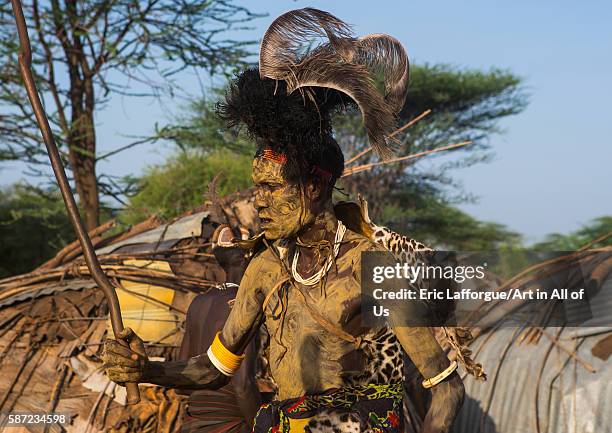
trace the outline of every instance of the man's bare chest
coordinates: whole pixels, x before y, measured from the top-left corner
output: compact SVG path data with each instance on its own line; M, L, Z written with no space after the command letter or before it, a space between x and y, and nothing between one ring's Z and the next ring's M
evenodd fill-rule
M309 287L293 282L288 281L272 295L264 310L265 318L265 324L271 336L280 332L286 339L295 340L307 335L318 334L322 340L325 336L336 339L347 333L354 335L361 333L361 294L359 284L351 274L341 277L330 278L322 285Z

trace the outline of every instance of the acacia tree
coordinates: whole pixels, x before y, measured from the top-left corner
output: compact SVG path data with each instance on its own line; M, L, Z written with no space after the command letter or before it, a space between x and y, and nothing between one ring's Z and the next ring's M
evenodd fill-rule
M249 42L224 39L222 34L258 16L245 8L234 5L231 0L24 0L24 10L32 41L32 59L33 71L57 141L66 165L70 169L88 229L99 225L99 191L107 186L96 176L96 162L104 156L96 153L96 135L95 114L116 94L134 96L155 95L176 89L171 76L189 67L202 68L211 73L225 71L241 62L248 54ZM0 160L18 160L27 162L35 172L44 173L36 166L47 165L44 148L17 66L18 42L10 2L1 2L0 7ZM134 93L126 82L137 84L145 92Z

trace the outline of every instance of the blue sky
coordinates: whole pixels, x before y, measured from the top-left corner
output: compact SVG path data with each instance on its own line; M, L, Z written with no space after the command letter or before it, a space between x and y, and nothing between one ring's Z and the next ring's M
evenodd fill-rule
M526 89L530 95L530 104L524 112L501 123L505 134L493 136L490 143L495 154L492 162L453 171L452 176L461 181L465 190L480 198L477 203L460 206L479 219L499 222L525 235L528 241L538 240L547 233L573 231L594 217L612 214L612 121L610 106L612 93L612 2L591 0L584 2L538 0L505 2L480 0L427 2L421 1L374 2L370 1L266 1L248 2L250 10L271 14L254 22L254 31L240 36L257 39L274 17L289 9L310 6L327 10L353 25L357 34L384 32L396 37L404 44L412 62L445 63L460 67L488 69L492 67L506 68L524 78ZM99 148L103 153L129 141L123 136L151 133L155 122L164 123L185 101L178 98L150 101L117 97L97 118ZM172 149L163 146L158 148L140 147L99 165L99 172L121 175L141 173L145 166L163 161ZM2 185L21 179L23 166L3 164ZM183 85L188 95L197 96L201 93L199 83L192 75L184 75ZM422 162L427 166L439 164L449 158L441 157Z

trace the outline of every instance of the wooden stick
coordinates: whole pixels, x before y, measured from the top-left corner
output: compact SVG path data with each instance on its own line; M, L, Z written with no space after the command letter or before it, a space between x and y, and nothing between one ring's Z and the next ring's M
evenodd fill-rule
M158 227L161 223L157 215L152 215L147 219L133 226L128 230L115 236L112 236L101 245L120 242L121 241L152 229Z
M161 259L157 257L171 253L179 253L183 251L188 251L205 247L211 245L211 243L203 243L196 245L189 245L181 247L174 247L158 251L135 253L115 253L103 254L99 256L100 260L105 263L115 261L122 261L130 259L135 259L150 258L153 260L169 260L166 258ZM43 269L39 268L34 271L28 273L0 279L0 290L4 290L8 287L13 287L16 285L27 285L31 281L43 281L49 276L54 278L64 272L65 268ZM214 257L214 255L209 253L194 253L198 256L209 257ZM193 255L193 253L188 254Z
M537 271L547 266L572 259L576 257L576 252L571 252L571 253L541 262L527 267L514 276L508 279L497 288L496 291L500 292L505 290L512 285L520 286L534 277L527 276L533 272ZM481 309L486 307L486 303L484 300L476 309L470 312L465 320L466 323L473 319L476 314L480 314L481 318L494 308L497 304L491 306L483 311ZM555 268L547 273L551 274L558 271Z
M389 135L389 137L393 137L398 134L402 132L416 123L431 113L432 109L427 109L415 118L410 121L406 124L395 131Z
M118 278L168 287L176 289L178 288L192 291L196 288L203 289L210 288L218 283L214 281L202 279L196 277L178 276L171 272L144 268L136 266L124 265L103 265L104 270L114 277ZM68 274L77 277L89 277L91 274L88 267L84 266L72 266L68 268L51 270L44 273L40 273L29 276L20 281L13 281L12 283L5 285L0 284L0 300L6 299L17 294L33 290L36 288L44 288L49 281L54 281L58 282ZM38 287L30 287L38 283L45 283Z
M75 240L63 248L51 259L39 266L36 270L49 269L54 268L63 262L65 257L70 253L74 251L80 251L76 255L80 254L81 248L79 240ZM88 232L90 239L101 235L116 225L116 220L111 220L95 228Z
M402 132L431 113L432 109L428 109L389 135L389 138L393 138L396 135ZM369 146L368 148L349 159L344 165L348 165L354 162L372 150Z
M534 419L536 430L537 433L541 433L540 427L539 416L539 389L544 371L546 366L547 361L554 346L554 342L552 342L547 350L543 359L541 365L537 378L535 387L534 404L534 410L535 414ZM557 337L560 335L564 328L561 328L558 333Z
M590 242L579 248L577 251L581 252L589 249L591 246L603 241L607 239L612 236L612 232L610 232L606 234L601 236Z
M68 373L68 369L66 364L63 364L53 387L52 392L47 410L47 413L53 413L55 410L59 401L59 398L63 384ZM44 429L44 433L48 432L51 424L46 424Z
M106 420L109 408L114 399L115 395L116 384L115 383L111 383L111 388L109 392L109 397L103 409L102 414L102 418L99 424L99 430L104 430L104 427Z
M111 381L109 380L106 384L104 388L99 394L91 409L86 422L87 426L85 432L86 433L90 431L93 426L97 409L101 402Z
M372 149L371 147L367 147L366 149L360 152L356 155L349 159L345 164L346 165L348 165L352 163L371 151Z
M114 288L102 270L87 231L80 217L79 209L74 198L52 130L42 104L31 68L32 56L27 26L22 7L21 0L11 0L19 41L19 50L18 61L20 73L31 105L44 141L52 168L60 190L67 212L83 251L85 260L97 285L107 299L113 332L116 338L127 347L129 343L119 338L124 329L117 295ZM126 383L127 400L131 405L140 402L140 397L137 383Z
M472 141L466 141L457 143L431 150L396 158L391 159L386 161L381 161L367 164L359 166L352 168L345 169L342 177L346 177L357 173L363 171L368 170L374 167L382 165L414 159L422 157L428 155L461 147L472 144Z
M562 345L560 343L558 337L553 336L544 329L539 327L541 334L547 337L552 343L565 352L576 361L580 363L585 369L591 373L596 373L596 371L592 365L583 359L574 352L576 351L571 351Z
M65 264L70 262L78 257L82 255L82 249L79 247L67 253L63 259L62 258L61 264ZM93 247L96 248L99 246L104 239L102 236L96 236L91 238L91 242Z
M25 370L25 368L29 362L33 359L36 354L38 350L38 344L30 344L28 350L25 354L21 361L21 366L13 377L8 386L6 392L0 401L0 409L3 408L8 399L11 394L21 375Z
M93 316L89 317L81 317L59 318L52 318L39 321L33 322L35 324L39 324L51 322L58 323L76 321L99 321L108 320L109 316ZM170 323L178 323L182 322L181 320L163 319L142 318L138 318L139 321L169 322Z
M29 324L30 326L29 319L26 317L24 321L18 330L16 330L14 335L6 345L0 354L0 363L1 363L8 353L10 349L11 346L23 335L25 329Z

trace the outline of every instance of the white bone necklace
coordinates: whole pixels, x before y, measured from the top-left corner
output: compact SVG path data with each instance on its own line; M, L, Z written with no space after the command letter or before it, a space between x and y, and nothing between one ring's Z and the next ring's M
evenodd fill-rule
M298 282L304 285L311 286L317 284L330 269L334 260L338 256L340 245L346 231L346 227L339 219L334 243L333 256L331 255L327 258L326 262L319 271L308 278L304 279L297 271L297 265L299 257L299 251L297 247L293 257L291 269L293 278Z

